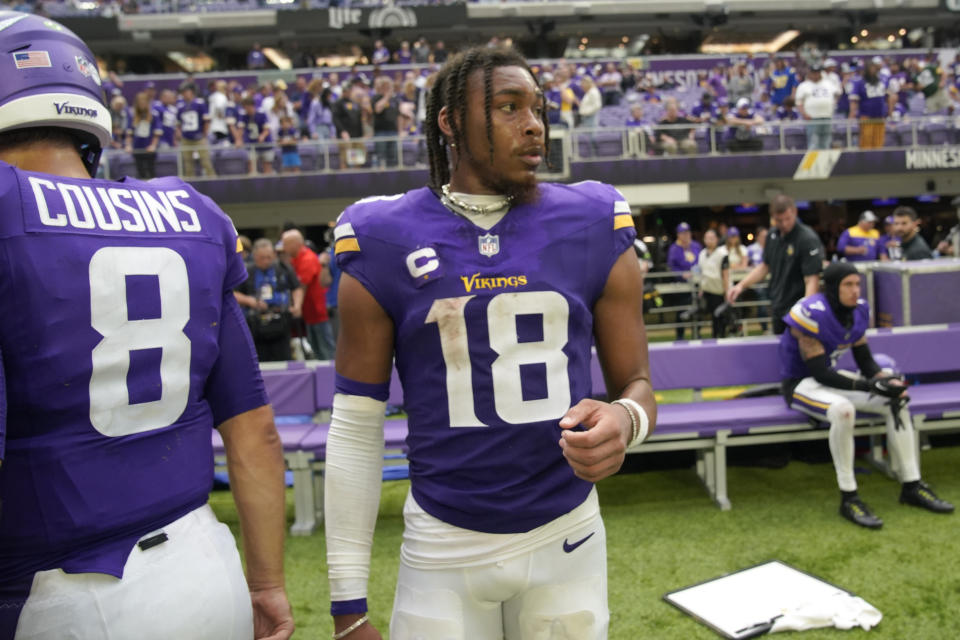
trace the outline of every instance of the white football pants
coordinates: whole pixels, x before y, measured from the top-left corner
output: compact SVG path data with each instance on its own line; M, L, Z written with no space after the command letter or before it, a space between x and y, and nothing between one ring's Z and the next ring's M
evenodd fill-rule
M169 539L145 550L135 545L126 563L122 579L99 573L68 574L59 569L37 572L30 593L19 619L15 640L170 640L176 638L196 640L251 640L253 636L252 606L235 541L228 527L219 522L209 506L205 505L161 528Z
M390 640L606 640L609 618L607 600L606 539L602 520L598 515L595 520L570 531L566 538L549 542L531 551L509 559L475 567L432 569L415 569L401 562L390 630Z
M916 436L906 404L900 408L899 416L903 427L897 430L888 398L861 391L843 390L823 385L811 377L803 379L794 390L790 405L791 407L820 419L826 419L830 423L829 444L839 487L843 491L855 491L857 487L854 472L855 449L853 432L857 411L885 416L886 421L887 443L894 469L898 470L900 483L920 480Z

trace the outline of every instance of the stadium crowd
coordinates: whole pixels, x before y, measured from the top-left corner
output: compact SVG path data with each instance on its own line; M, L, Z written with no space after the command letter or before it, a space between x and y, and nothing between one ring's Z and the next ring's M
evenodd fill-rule
M857 121L860 148L883 147L888 129L920 116L949 117L960 100L960 54L951 65L942 65L936 53L902 59L874 55L841 63L806 49L793 60L773 55L763 62L746 58L698 72L695 84L681 84L663 75L636 69L627 62L584 63L564 60L544 61L534 67L543 84L551 127L588 130L598 127L636 128L644 136L647 154L701 153L694 134L711 127L719 138L718 149L731 152L760 150L761 135L771 133L771 126L794 124L805 128L807 149L828 148L834 144L831 127L835 121ZM322 69L296 75L296 80L244 84L236 78L199 82L188 76L178 88L158 91L152 83L132 97L125 95L121 77L112 72L103 83L109 97L114 132L113 149L136 153L138 177L153 177L155 153L159 149L183 147L183 174L195 176L194 155L198 155L206 176L215 174L207 148L224 146L251 147L250 174L299 171L298 141L339 140L340 167L397 167L399 138L421 134L427 95L448 52L442 41L431 43L422 38L411 44L405 40L392 52L381 39L375 41L369 57L347 70ZM264 67L258 44L247 58L251 70ZM379 142L369 157L365 142L380 137L396 139ZM489 45L512 44L493 38Z

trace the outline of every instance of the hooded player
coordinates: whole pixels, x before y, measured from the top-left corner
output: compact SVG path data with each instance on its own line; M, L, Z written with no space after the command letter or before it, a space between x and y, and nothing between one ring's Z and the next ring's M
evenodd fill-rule
M829 444L841 493L840 515L859 525L870 528L881 528L882 522L858 496L854 468L854 442L853 431L857 411L881 415L886 418L888 445L902 484L900 502L940 513L951 513L954 509L953 505L937 497L929 486L921 481L917 456L916 435L906 406L909 399L904 380L879 367L872 355L865 336L870 314L867 302L860 298L860 276L856 268L846 262L831 264L824 273L823 292L800 299L783 318L789 329L781 336L780 353L784 396L789 406L820 419L825 419L830 423ZM845 350L851 348L861 375L835 370L836 362Z

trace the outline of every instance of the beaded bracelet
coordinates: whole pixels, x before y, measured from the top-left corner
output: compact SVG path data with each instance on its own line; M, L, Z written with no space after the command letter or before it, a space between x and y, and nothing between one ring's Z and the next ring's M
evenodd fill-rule
M364 613L364 615L342 631L333 633L333 640L340 640L348 635L360 627L368 621L368 615Z
M630 416L632 428L631 438L627 446L628 448L643 442L646 438L649 432L649 419L645 411L641 405L631 398L620 398L612 402L612 404L618 404L624 408Z

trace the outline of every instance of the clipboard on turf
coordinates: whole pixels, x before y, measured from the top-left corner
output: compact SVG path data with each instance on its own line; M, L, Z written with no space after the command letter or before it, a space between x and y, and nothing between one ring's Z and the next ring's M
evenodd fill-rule
M744 640L766 634L784 613L809 601L833 596L838 593L854 594L780 561L774 560L670 592L663 596L664 600L729 640Z

